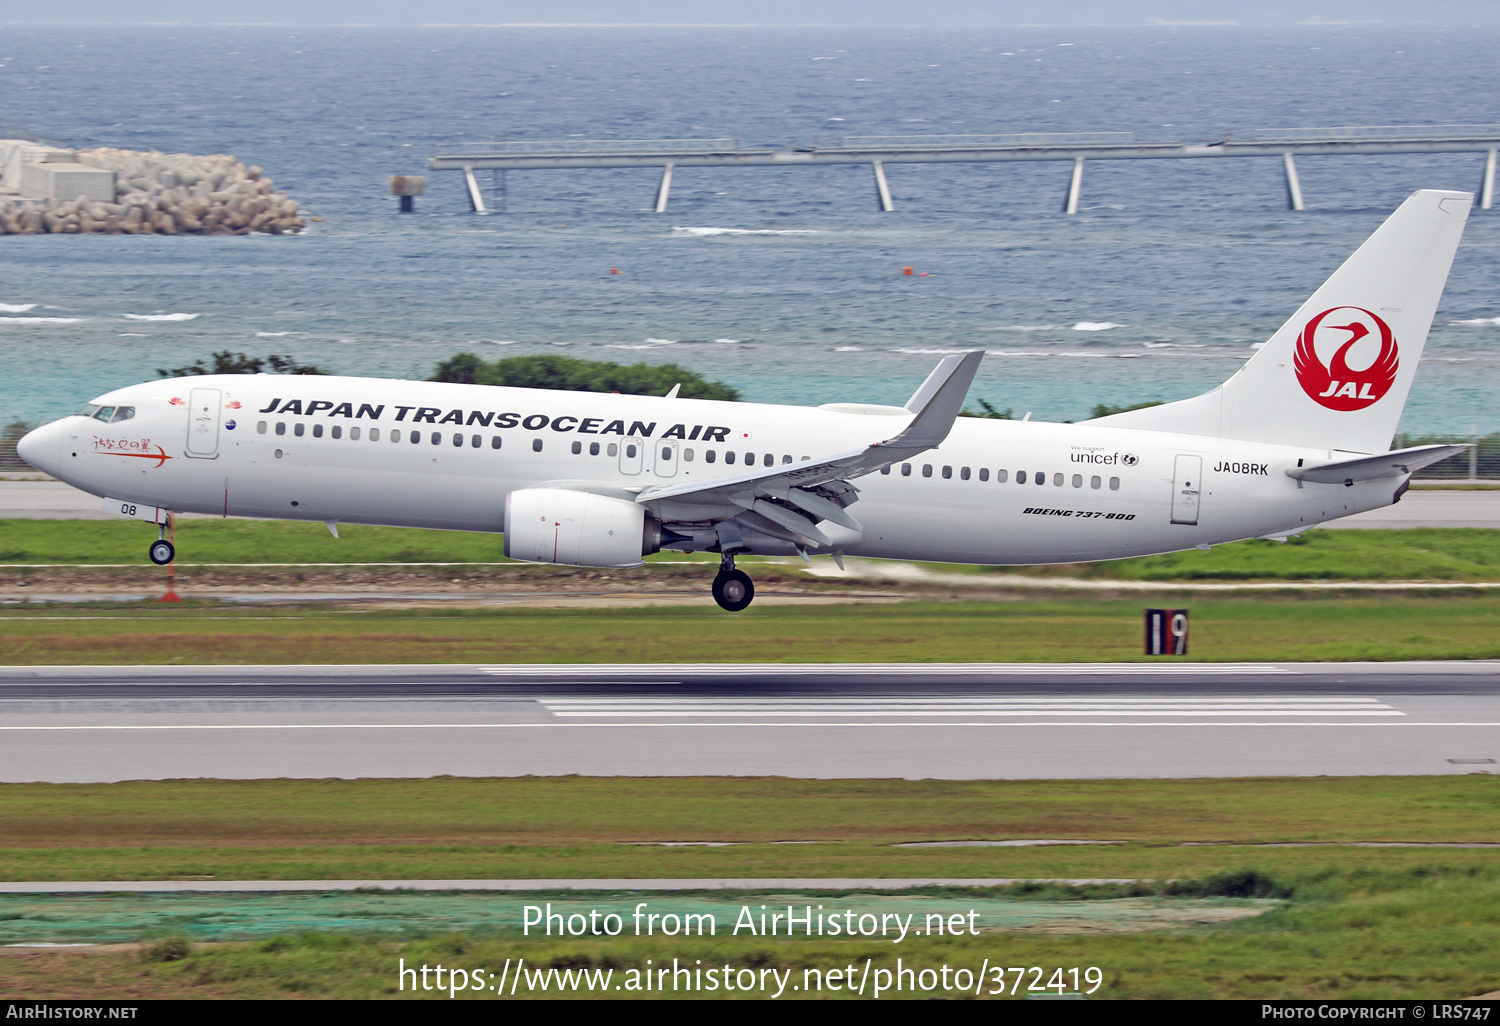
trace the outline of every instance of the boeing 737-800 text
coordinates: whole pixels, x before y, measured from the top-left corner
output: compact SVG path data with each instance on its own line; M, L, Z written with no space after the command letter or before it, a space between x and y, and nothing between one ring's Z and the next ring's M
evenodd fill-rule
M1422 191L1409 198L1231 379L1203 396L1073 425L958 418L982 352L945 358L903 407L844 403L808 408L656 397L331 376L210 376L161 380L118 389L23 437L17 451L32 466L102 498L106 511L163 524L177 512L349 523L502 532L507 557L575 566L630 567L663 548L721 554L713 595L726 610L744 609L753 599L753 582L734 565L738 554L858 556L984 564L1033 564L1114 559L1296 532L1315 524L1399 501L1412 472L1459 450L1455 445L1388 451L1470 208L1466 193ZM150 558L168 563L174 552L159 530Z

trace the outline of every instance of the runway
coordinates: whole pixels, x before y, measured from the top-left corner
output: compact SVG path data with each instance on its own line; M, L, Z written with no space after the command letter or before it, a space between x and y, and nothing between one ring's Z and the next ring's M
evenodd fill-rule
M1500 661L1384 664L1030 664L519 666L0 667L0 781L91 782L148 778L385 777L551 775L751 775L976 779L1489 773L1500 765Z

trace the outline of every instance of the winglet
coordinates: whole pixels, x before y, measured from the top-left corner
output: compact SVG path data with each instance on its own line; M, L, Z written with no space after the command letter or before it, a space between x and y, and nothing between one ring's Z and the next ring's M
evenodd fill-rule
M961 409L984 353L981 349L945 358L929 376L906 406L917 415L899 435L883 443L881 447L916 449L929 449L937 446L946 439Z

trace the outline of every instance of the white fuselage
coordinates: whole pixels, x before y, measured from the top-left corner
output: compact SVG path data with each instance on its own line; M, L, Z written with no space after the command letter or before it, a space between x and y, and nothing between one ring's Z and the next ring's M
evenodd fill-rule
M42 466L73 486L104 497L192 513L499 532L508 493L541 485L594 488L626 496L662 482L705 480L745 471L747 459L781 465L858 449L898 433L911 416L741 403L346 377L255 375L168 379L117 390L94 402L136 410L130 419L108 423L75 415L46 426L30 449ZM1027 564L1115 559L1282 533L1394 502L1402 479L1299 485L1285 470L1332 456L1325 450L1124 428L959 418L943 445L907 463L858 478L859 500L851 509L864 530L829 529L833 550L851 555L982 564Z

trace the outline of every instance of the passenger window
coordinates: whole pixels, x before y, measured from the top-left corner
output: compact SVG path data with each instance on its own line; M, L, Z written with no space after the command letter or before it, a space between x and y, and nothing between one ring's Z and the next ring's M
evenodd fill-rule
M672 457L672 450L670 446L664 446L661 451L661 459L664 461L669 461Z
M1076 488L1081 488L1083 485L1083 476L1080 474L1074 474L1072 480L1072 486Z
M625 454L626 458L632 459L636 457L637 453L637 447L634 443L626 444ZM538 444L533 447L539 450L540 446L540 440L538 440Z
M996 470L996 481L999 483L1005 483L1008 478L1008 470L1002 469Z
M1016 473L1016 484L1027 484L1027 472L1023 470Z
M946 480L952 479L952 467L946 464L942 469L942 477Z
M1035 484L1040 486L1046 484L1046 476L1045 472L1034 472L1033 477Z
M460 433L455 433L452 437L452 443L454 447L462 447L464 443L464 436Z
M589 448L589 454L592 456L597 456L600 452L600 446L598 442L591 442Z
M805 462L810 461L810 457L805 455L800 457L800 461Z
M1118 490L1120 486L1120 479L1117 477L1111 477L1109 480L1109 486L1110 490Z
M318 438L323 436L323 425L319 424L315 424L312 431L313 437Z
M123 406L117 408L111 420L111 423L117 423L134 418L135 413L135 407Z
M684 450L683 455L683 460L686 462L692 462L694 459L694 450L690 448Z
M981 482L987 482L989 479L989 472L988 468L979 468L978 477Z
M294 426L293 431L294 435L298 437L304 436L305 432L305 424L301 422L297 422Z
M491 441L491 448L498 451L502 446L502 436L492 436Z
M1093 489L1099 489L1102 483L1101 476L1095 475L1090 478L1090 487Z
M477 449L482 447L482 436L478 434L471 435L471 447Z
M394 444L401 442L403 437L401 429L392 429L389 436Z
M960 478L965 481L970 480L971 472L969 467L962 467L960 471Z
M534 452L541 452L543 449L543 440L540 438L533 438L532 448Z
M360 440L361 436L361 428L357 426L351 426L348 437L352 440ZM372 429L372 440L378 440L378 429Z
M412 430L410 433L410 442L413 444L420 444L421 438L420 430Z
M256 430L258 434L265 434L267 431L267 422L263 421L258 421Z
M932 475L932 465L924 464L922 468L922 476L929 479Z
M711 464L715 462L717 457L716 450L706 450L704 458L706 462Z
M911 463L903 463L901 469L901 473L903 477L909 477L911 473Z
M441 445L442 437L440 432L435 431L431 433L431 445Z
M756 458L754 452L746 452L744 455L744 462L746 466L754 466Z
M792 456L788 454L789 455L783 455L781 461L784 464L789 464L793 462Z
M884 475L889 475L891 471L891 467L888 465L881 468L880 473Z
M572 454L581 454L582 449L582 445L581 441L575 440L571 444L571 450Z
M606 455L610 457L615 457L618 452L618 444L612 442L607 444Z
M342 427L339 425L333 425L330 430L330 436L334 439L340 439L342 436Z
M1054 473L1053 478L1053 482L1054 486L1062 486L1064 483L1064 475L1061 473Z
M774 466L775 458L773 454L767 453L763 457L763 466L768 467Z
M731 450L725 452L724 463L731 465L736 462L736 453Z
M275 434L279 436L286 434L286 427L285 422L277 422L275 429Z

